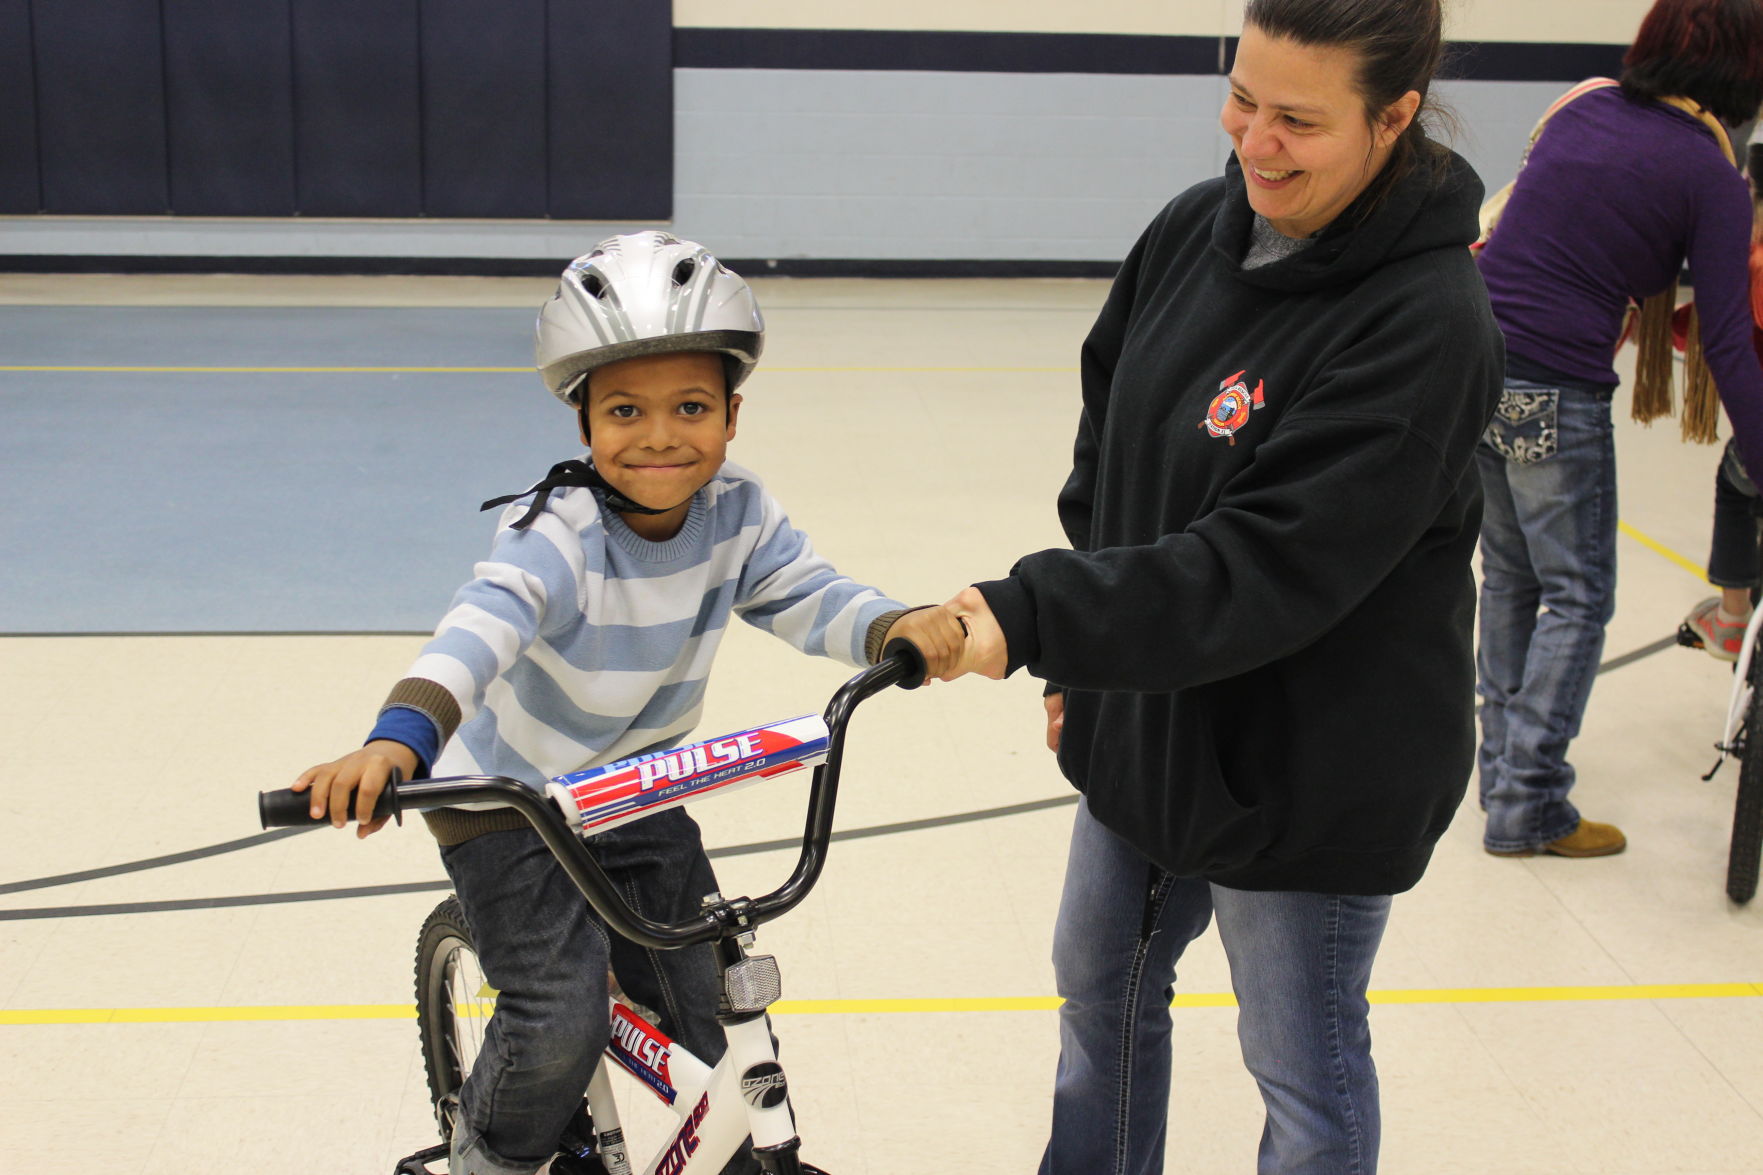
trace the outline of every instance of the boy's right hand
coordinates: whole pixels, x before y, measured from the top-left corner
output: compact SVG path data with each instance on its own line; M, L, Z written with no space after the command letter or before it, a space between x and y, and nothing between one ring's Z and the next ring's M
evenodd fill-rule
M365 837L381 829L389 818L369 819L394 767L409 779L419 767L416 753L402 743L383 739L370 742L361 748L332 762L311 767L301 774L290 789L296 792L311 789L310 815L315 819L328 817L335 828L343 828L350 819L352 806L358 823L358 837Z

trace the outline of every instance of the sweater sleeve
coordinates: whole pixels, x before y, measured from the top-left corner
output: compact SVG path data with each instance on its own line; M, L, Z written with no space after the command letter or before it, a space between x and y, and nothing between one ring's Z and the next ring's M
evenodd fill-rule
M1742 179L1722 162L1720 182L1706 185L1698 191L1696 212L1687 243L1687 259L1694 287L1703 353L1729 420L1746 469L1763 468L1763 368L1752 345L1753 319L1751 308L1750 255L1751 202Z
M869 664L867 648L870 626L887 613L904 610L907 606L843 575L814 551L806 535L792 526L779 505L768 493L757 495L756 540L740 576L733 610L749 623L784 640L801 651L831 658L855 667Z
M1011 670L1025 664L1034 675L1075 688L1165 693L1232 676L1290 655L1329 630L1372 592L1435 526L1454 536L1463 528L1460 482L1474 475L1471 458L1500 384L1500 347L1484 343L1493 328L1465 296L1452 307L1427 298L1395 307L1370 331L1337 354L1257 449L1254 460L1226 484L1214 506L1184 529L1146 545L1037 553L1021 560L1006 579L979 585L1005 633Z
M583 558L579 541L562 519L548 510L526 531L503 526L496 536L489 559L474 566L474 578L456 592L450 607L404 679L395 684L381 711L403 708L427 717L435 726L439 746L444 746L458 728L477 714L492 683L517 661L544 628L554 600L561 614L576 615Z

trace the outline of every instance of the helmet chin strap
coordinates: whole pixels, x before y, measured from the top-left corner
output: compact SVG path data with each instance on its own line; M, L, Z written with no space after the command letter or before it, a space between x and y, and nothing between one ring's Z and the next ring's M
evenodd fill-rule
M559 488L585 486L600 489L607 505L617 512L650 515L666 514L672 508L652 508L636 503L617 490L589 463L572 459L555 464L545 477L527 490L491 499L481 504L480 511L509 504L528 494L535 494L534 499L525 514L510 525L515 529L527 529L543 511L552 491Z

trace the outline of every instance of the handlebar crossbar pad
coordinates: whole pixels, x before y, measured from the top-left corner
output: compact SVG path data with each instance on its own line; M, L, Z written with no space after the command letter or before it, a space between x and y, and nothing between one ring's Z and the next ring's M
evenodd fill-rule
M259 792L258 804L261 826L265 828L312 826L329 822L328 813L315 819L310 814L311 795L308 791L296 792L290 789ZM401 773L395 770L386 788L378 798L373 815L374 819L390 816L402 819L397 799L397 787L402 781Z

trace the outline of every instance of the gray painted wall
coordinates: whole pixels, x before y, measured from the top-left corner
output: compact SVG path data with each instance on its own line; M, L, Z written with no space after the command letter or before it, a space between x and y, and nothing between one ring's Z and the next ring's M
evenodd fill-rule
M1118 260L1150 217L1176 192L1221 170L1227 146L1216 120L1225 92L1223 78L927 72L676 70L676 230L731 258ZM566 259L627 224L599 222L346 221L0 217L0 253L529 258ZM1557 83L1453 82L1438 87L1460 118L1455 142L1493 189L1512 177L1534 118L1565 87Z

